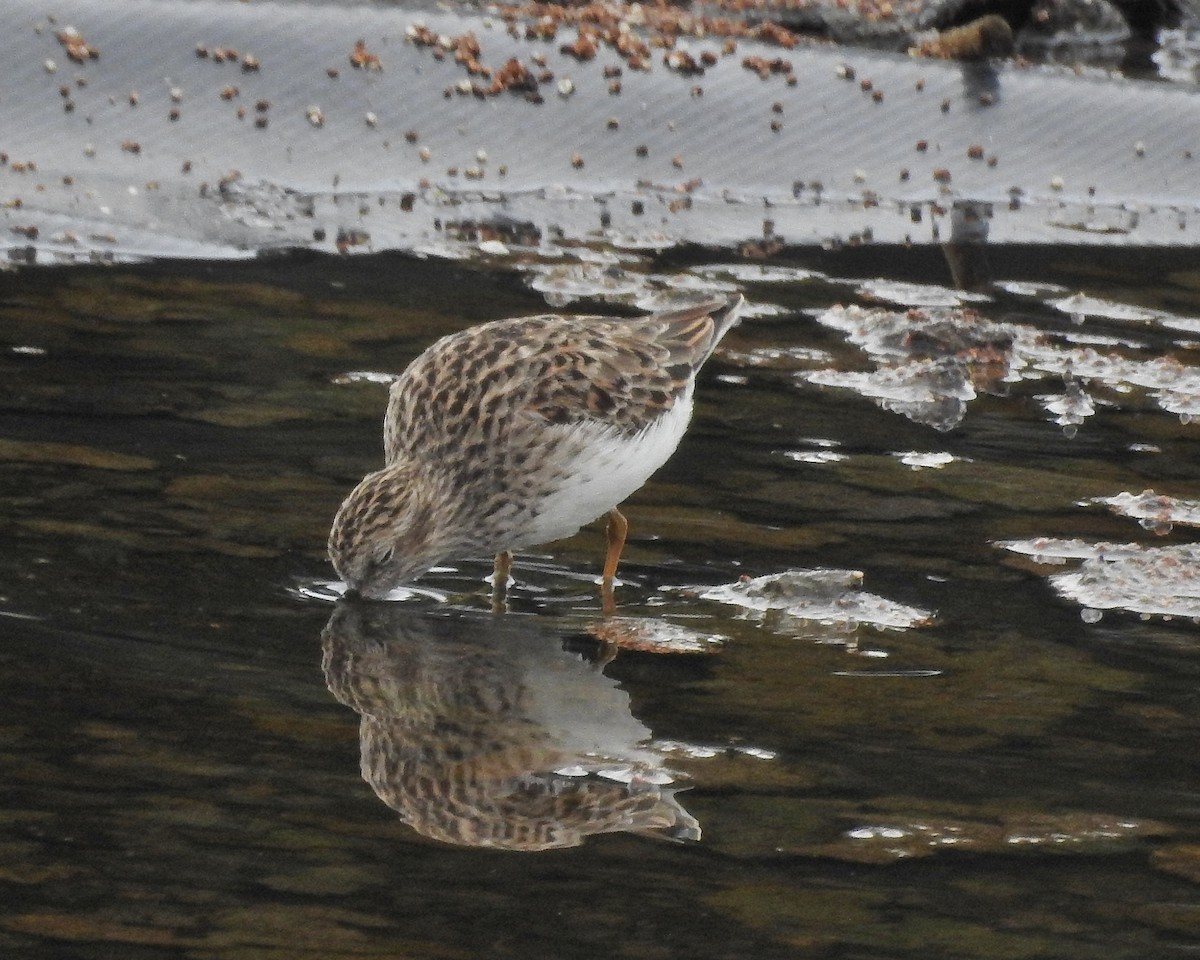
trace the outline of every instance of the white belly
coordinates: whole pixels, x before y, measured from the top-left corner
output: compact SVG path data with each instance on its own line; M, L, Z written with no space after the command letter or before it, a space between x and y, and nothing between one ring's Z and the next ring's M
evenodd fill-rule
M548 542L573 535L583 526L615 507L637 490L669 459L686 431L692 412L692 393L689 389L672 408L642 433L632 438L623 437L611 430L574 426L560 428L570 437L563 447L575 450L571 463L563 465L567 475L557 490L542 499L536 516L510 548L516 549Z

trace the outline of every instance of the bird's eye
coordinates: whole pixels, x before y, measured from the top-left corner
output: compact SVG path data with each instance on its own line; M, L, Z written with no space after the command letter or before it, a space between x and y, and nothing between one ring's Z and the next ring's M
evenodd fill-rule
M395 547L389 547L378 555L378 563L381 565L389 564L392 560L395 554Z

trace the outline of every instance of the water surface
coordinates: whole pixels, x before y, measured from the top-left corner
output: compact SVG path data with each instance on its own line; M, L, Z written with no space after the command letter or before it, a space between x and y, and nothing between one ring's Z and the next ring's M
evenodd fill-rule
M999 289L964 301L938 251L880 248L784 254L769 267L693 250L622 260L626 289L613 293L529 256L492 267L390 256L32 271L0 276L2 329L0 739L6 788L0 814L0 951L20 958L359 956L1137 957L1191 955L1200 932L1195 619L1194 524L1198 427L1192 421L1200 283L1187 255L1000 247L990 255ZM627 506L632 528L615 623L602 618L595 585L604 543L598 527L519 559L509 613L490 614L484 557L429 576L413 599L365 610L330 600L323 538L340 497L379 460L384 386L365 374L394 372L437 336L487 318L545 310L545 293L574 309L634 309L667 290L708 284L745 290L755 309L704 371L693 428L675 458Z

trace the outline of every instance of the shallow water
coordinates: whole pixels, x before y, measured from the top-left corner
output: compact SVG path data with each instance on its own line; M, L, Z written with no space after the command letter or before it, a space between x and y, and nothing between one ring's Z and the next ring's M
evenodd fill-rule
M382 256L0 274L2 331L0 741L6 789L0 813L0 954L18 958L358 956L1155 957L1193 954L1200 940L1195 589L1196 424L1192 422L1200 285L1187 253L995 248L990 263L1002 287L963 308L937 251L879 248L785 255L770 270L693 250L624 262L620 291L550 279L571 309L649 301L657 290L718 283L745 291L755 309L704 371L693 427L674 460L627 505L632 528L616 621L602 618L594 582L603 549L598 527L517 561L509 613L491 615L483 558L429 576L410 600L365 608L332 603L322 542L338 499L378 461L384 386L363 374L396 371L435 337L475 321L545 309L546 267L515 262L496 267Z

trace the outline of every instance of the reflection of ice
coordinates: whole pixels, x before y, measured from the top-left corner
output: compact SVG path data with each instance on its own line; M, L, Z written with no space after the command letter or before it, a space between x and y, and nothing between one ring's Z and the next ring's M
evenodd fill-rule
M857 306L839 307L821 312L817 317L819 323L843 332L849 341L859 346L875 359L916 356L923 357L961 355L964 360L982 363L1003 362L1011 348L1016 328L1010 325L989 321L970 310L956 309L914 309L901 312L879 309L865 309Z
M764 346L747 351L723 350L721 354L725 362L740 367L785 370L794 370L818 364L829 364L833 356L826 351L814 348L797 346L791 347Z
M689 301L699 301L739 291L738 284L707 273L686 272L658 274L625 269L632 262L584 256L582 250L580 258L583 262L564 264L539 263L529 267L531 288L542 293L550 306L560 308L583 298L631 306L646 313L676 308ZM775 316L788 312L782 307L772 303L748 302L742 312L746 318Z
M838 840L815 848L811 852L853 861L885 863L915 857L927 857L949 849L961 849L978 853L1001 852L1014 846L1031 846L1073 850L1101 847L1133 838L1161 834L1165 830L1156 822L1083 812L1069 812L1050 815L1003 815L997 819L978 820L958 819L936 814L917 820L889 817L862 822L846 830Z
M303 598L334 602L342 598L347 593L347 585L341 581L312 581L314 582L301 584L292 590L295 595ZM447 594L433 589L409 585L394 587L382 600L397 602L420 600L430 600L440 603L446 602L449 598ZM444 570L447 568L433 568L437 570Z
M1191 84L1200 80L1200 30L1194 22L1178 29L1162 29L1158 31L1158 44L1151 57L1158 69L1159 74L1166 79Z
M719 635L699 632L683 625L655 618L609 617L588 627L588 633L599 640L613 644L623 650L635 650L643 652L667 654L710 654L719 650L724 638Z
M1091 397L1075 380L1066 382L1064 394L1041 395L1036 398L1043 403L1048 412L1055 415L1054 422L1064 427L1064 433L1069 437L1074 437L1078 425L1094 414L1096 408Z
M1101 353L1091 348L1064 348L1050 343L1021 340L1018 353L1025 362L1025 372L1027 379L1030 371L1086 380L1093 385L1102 385L1117 393L1126 393L1135 388L1146 389L1162 410L1177 414L1186 423L1200 412L1200 372L1196 368L1186 367L1173 357L1159 357L1149 360L1140 360L1109 353Z
M889 410L944 431L960 423L977 389L990 389L1004 380L1018 327L991 322L965 309L912 309L902 312L849 306L822 311L817 321L842 332L880 364L873 372L826 370L800 375L808 382L854 390Z
M1106 505L1116 514L1140 520L1144 528L1166 533L1174 523L1200 527L1200 501L1179 499L1157 494L1152 490L1148 489L1139 494L1124 492L1108 497L1092 498L1086 502Z
M674 740L654 740L653 747L665 753L680 756L690 759L709 759L723 755L739 755L761 760L773 760L777 758L776 752L768 749L744 745L717 746L697 744Z
M893 602L861 590L863 576L862 572L832 569L792 570L698 590L701 599L732 605L750 613L775 612L795 619L830 625L852 626L862 624L898 629L927 625L933 616L930 612Z
M812 383L849 389L878 403L881 407L942 431L950 430L961 422L965 415L967 402L975 398L976 393L965 371L965 365L951 358L940 360L923 360L899 366L884 367L870 373L843 372L830 370L818 371L799 375Z

